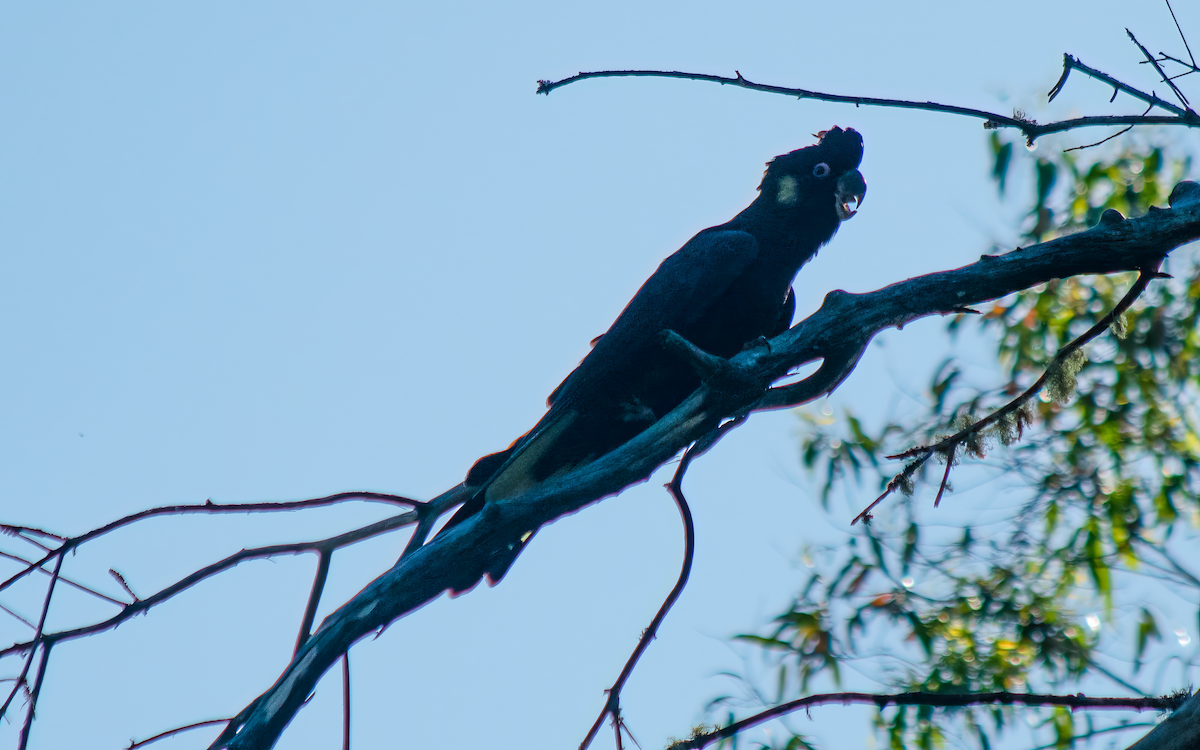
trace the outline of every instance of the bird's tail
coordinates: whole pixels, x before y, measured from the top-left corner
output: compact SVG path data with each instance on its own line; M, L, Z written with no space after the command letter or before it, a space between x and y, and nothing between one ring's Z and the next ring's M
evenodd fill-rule
M490 499L496 501L496 483L506 486L498 493L504 497L518 489L526 489L530 486L529 473L530 456L525 449L545 436L541 423L534 430L518 439L505 450L482 457L471 467L464 482L467 487L475 489L474 493L455 513L443 528L442 532L463 522L480 512ZM460 588L451 589L456 594L475 586L485 575L491 587L499 583L533 535L537 529L523 533L521 537L508 543L489 557L478 577ZM520 475L521 479L514 479L512 475ZM536 448L531 454L539 453Z
M543 482L591 460L568 451L564 454L562 445L577 439L581 424L586 431L586 422L579 421L576 411L564 408L551 410L534 428L503 451L480 458L469 470L465 484L476 491L450 519L443 530L451 528L480 512L488 502L499 502L534 489ZM524 531L519 537L512 539L490 556L476 578L461 588L455 588L454 593L473 587L484 575L492 586L502 579L537 530L533 528Z
M503 547L490 555L479 572L467 582L465 581L451 588L452 594L457 595L475 586L483 577L487 578L489 586L494 586L504 577L535 532L524 533L519 539L510 541ZM486 502L485 489L480 489L460 507L443 528L441 533L465 521L482 510Z

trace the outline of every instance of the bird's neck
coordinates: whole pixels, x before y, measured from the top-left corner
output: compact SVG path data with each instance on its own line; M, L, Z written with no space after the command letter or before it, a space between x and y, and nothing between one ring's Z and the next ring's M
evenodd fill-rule
M814 224L815 217L810 213L791 207L782 211L776 202L760 195L755 201L726 224L724 228L748 232L759 242L760 252L773 261L792 268L794 273L816 253L818 249L830 239L837 226L836 216L828 228Z

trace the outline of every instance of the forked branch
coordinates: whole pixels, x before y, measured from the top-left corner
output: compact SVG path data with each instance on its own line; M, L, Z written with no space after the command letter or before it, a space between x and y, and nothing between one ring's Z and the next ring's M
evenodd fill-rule
M431 521L462 500L453 491L429 502L372 492L350 492L302 501L224 505L210 503L155 508L131 515L75 537L63 537L39 530L13 526L0 526L1 530L48 551L38 561L30 562L13 554L6 557L26 563L23 569L0 584L0 591L34 571L48 574L50 579L38 622L31 638L0 650L0 657L24 653L23 666L4 702L0 706L0 716L5 716L22 690L28 697L21 737L21 748L26 741L52 647L57 643L109 630L190 588L201 581L249 560L268 558L280 555L314 552L319 556L318 570L299 635L297 649L307 638L324 585L330 557L335 550L393 530L415 525L422 540ZM67 553L116 529L161 515L294 511L350 501L364 500L411 507L410 511L327 539L246 549L196 571L146 598L137 598L123 576L115 570L109 571L133 601L123 602L69 580L60 574ZM106 620L64 631L45 633L45 623L58 582L74 586L122 609ZM39 653L38 668L31 684L27 678ZM54 546L39 543L33 537L52 540ZM46 571L44 566L53 562L53 572Z
M580 745L580 750L586 750L603 724L605 718L611 716L617 736L617 747L621 747L621 732L624 725L620 713L620 694L637 663L651 641L657 637L657 632L669 611L682 593L689 578L694 556L695 538L693 518L682 489L682 481L691 461L719 439L720 434L731 429L746 418L742 418L727 423L718 428L710 438L693 444L684 454L671 481L667 487L676 503L680 513L684 531L684 555L680 574L675 585L669 593L648 627L644 630L638 643L612 687L606 691L608 696L604 708Z
M1045 135L1086 127L1147 125L1179 125L1187 127L1200 127L1200 117L1194 111L1178 107L1162 100L1152 93L1144 92L1087 66L1069 54L1064 56L1064 73L1049 95L1050 101L1060 92L1071 70L1079 70L1137 98L1168 111L1172 115L1119 115L1082 117L1041 124L1019 112L1011 115L949 104L830 93L794 87L788 87L752 82L735 70L735 77L677 71L635 70L612 70L584 72L556 81L539 80L537 93L549 95L555 89L584 80L613 77L642 77L673 78L709 82L763 92L831 102L937 112L982 119L985 129L1014 128L1022 132L1028 144Z
M1146 289L1151 280L1167 276L1158 272L1156 263L1153 268L1144 269L1134 284L1114 308L1090 329L1066 345L1057 353L1041 376L1025 391L991 414L932 444L911 448L899 454L886 457L893 460L916 458L890 481L881 495L851 521L851 525L870 519L870 511L896 490L904 491L911 486L911 478L932 456L944 457L946 468L933 505L938 506L949 482L949 477L958 450L981 458L985 434L990 430L999 428L1003 439L1018 438L1031 418L1026 410L1029 402L1046 388L1048 382L1058 378L1073 377L1082 356L1082 347L1112 327Z
M1103 222L1089 230L997 256L986 256L966 267L909 279L867 294L830 293L816 313L764 346L746 350L729 361L729 367L745 370L745 377L729 377L728 382L762 383L784 378L795 368L821 359L823 367L802 382L774 389L749 388L741 392L703 386L676 409L623 446L585 466L500 503L488 504L477 514L402 557L396 565L326 619L302 647L275 684L248 706L212 746L241 750L271 747L323 674L355 642L451 589L478 579L492 554L528 529L537 528L641 481L693 442L702 450L712 446L713 427L723 419L761 410L790 407L829 392L844 378L876 332L929 316L950 313L1060 277L1153 269L1174 248L1200 238L1200 184L1182 183L1171 193L1171 210L1159 210L1135 219Z

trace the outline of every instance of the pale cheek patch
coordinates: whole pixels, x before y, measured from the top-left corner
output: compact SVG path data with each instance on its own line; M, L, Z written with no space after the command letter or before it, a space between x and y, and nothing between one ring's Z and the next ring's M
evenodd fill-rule
M777 202L787 205L791 205L796 203L798 195L798 180L792 176L784 176L779 181L779 186L777 194Z

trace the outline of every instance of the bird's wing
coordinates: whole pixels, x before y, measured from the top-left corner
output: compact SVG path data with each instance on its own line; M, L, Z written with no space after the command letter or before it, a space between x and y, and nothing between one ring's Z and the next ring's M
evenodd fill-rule
M637 358L649 347L660 347L659 333L667 328L683 334L710 309L758 257L759 243L748 232L713 228L698 233L679 250L663 261L655 272L642 286L606 333L596 341L592 349L580 364L551 395L547 402L551 408L544 421L553 419L554 412L564 409L585 408L590 396L600 387L610 388L614 378L619 379L638 365Z
M710 309L759 256L759 243L750 233L716 227L702 231L660 264L654 274L644 283L607 332L593 342L593 348L575 370L558 386L548 399L549 410L532 430L504 451L485 458L471 470L481 478L479 491L457 511L445 527L452 527L480 510L486 500L506 497L530 488L533 481L530 469L582 412L596 408L619 408L611 396L619 394L623 386L636 378L645 351L653 351L652 359L659 354L661 330L669 329L684 333ZM484 570L493 584L501 579L527 541L528 534L498 553ZM455 591L472 586L479 578L473 578Z
M491 498L507 496L531 487L531 468L579 415L599 409L617 409L628 397L633 384L651 361L662 358L661 330L670 329L685 335L689 327L702 317L758 257L759 242L748 232L710 228L696 235L678 251L665 259L630 301L607 332L597 339L589 353L548 398L549 410L538 423L507 450L490 457L487 465L479 469L480 486Z

